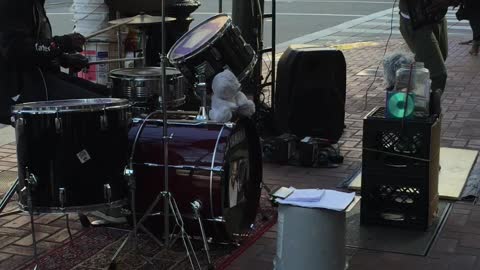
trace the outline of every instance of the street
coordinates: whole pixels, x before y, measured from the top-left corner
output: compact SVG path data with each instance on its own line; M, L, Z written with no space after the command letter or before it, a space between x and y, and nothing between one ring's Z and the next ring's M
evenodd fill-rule
M315 32L332 27L336 25L380 11L385 10L392 7L394 1L382 0L365 1L361 0L338 1L330 0L277 0L277 38L276 42L280 43ZM202 6L194 13L195 23L198 23L214 14L218 13L218 0L202 1ZM271 21L267 20L265 26L265 44L269 47L271 32ZM224 12L231 13L232 0L227 0L223 2L224 8ZM271 0L265 1L265 13L271 13Z
M393 1L379 0L371 0L367 1L359 0L338 1L330 0L277 0L277 43L281 43L314 32L329 28L342 23L390 8L392 7ZM70 7L74 1L71 0L47 0L46 5L56 34L69 32L73 27L72 17ZM218 13L218 0L202 0L202 6L193 14L194 20L193 26ZM266 19L265 30L265 45L270 46L271 26L271 21ZM223 12L227 13L231 13L232 5L232 0L225 0L223 3ZM265 1L265 13L271 13L271 0Z

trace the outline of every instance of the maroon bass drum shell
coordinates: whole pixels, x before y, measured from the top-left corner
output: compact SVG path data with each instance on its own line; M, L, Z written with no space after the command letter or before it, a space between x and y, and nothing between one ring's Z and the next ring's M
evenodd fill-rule
M201 122L178 119L168 121L168 133L173 135L168 148L169 162L169 190L176 201L184 220L193 217L192 202L196 200L202 203L201 216L207 225L207 231L214 234L221 231L229 237L246 231L251 225L256 217L261 190L262 174L262 159L259 139L253 122L248 119L243 119L230 123L223 123ZM136 208L138 215L143 215L159 193L164 190L164 167L163 122L158 114L155 119L149 119L141 132L135 149L133 166L136 183ZM143 120L136 118L129 134L130 145L132 145ZM161 202L153 211L157 214L164 210ZM155 214L150 218L159 218Z

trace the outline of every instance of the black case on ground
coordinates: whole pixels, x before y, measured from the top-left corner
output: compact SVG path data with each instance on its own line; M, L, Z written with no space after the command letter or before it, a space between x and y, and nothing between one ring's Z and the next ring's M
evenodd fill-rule
M275 120L277 129L281 133L291 133L300 137L311 136L326 139L332 142L337 142L343 133L345 116L346 82L346 62L343 54L340 50L301 46L290 46L282 56L278 64L277 81L275 97Z

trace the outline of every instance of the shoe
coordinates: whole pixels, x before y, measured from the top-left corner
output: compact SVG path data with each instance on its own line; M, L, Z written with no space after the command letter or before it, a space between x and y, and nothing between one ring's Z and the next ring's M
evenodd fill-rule
M478 55L480 46L480 41L473 41L471 50L469 52L471 55L476 56Z

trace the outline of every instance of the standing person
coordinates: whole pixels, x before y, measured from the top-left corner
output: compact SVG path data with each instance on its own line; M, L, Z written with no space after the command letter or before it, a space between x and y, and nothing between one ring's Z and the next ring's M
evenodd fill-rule
M470 51L468 52L472 55L477 56L479 52L480 44L480 1L478 0L464 0L465 10L465 15L467 20L468 18L473 34L472 47Z
M81 98L97 98L107 94L107 88L65 74L60 71L60 66L70 69L75 72L80 70L88 65L88 59L79 54L86 40L81 34L72 34L61 36L52 36L51 26L44 7L45 0L1 0L0 5L0 123L10 124L11 106L17 103L50 100Z
M456 0L433 0L431 5L424 10L420 10L416 7L411 7L412 3L416 5L419 1L400 0L399 4L400 14L400 30L403 37L411 51L415 54L415 61L424 63L426 68L430 70L430 77L432 81L431 89L436 90L444 91L446 84L447 76L447 72L445 64L448 54L448 39L446 15L448 6L456 4ZM411 18L417 14L409 14L414 9L420 12L428 13L434 19L418 28L414 29Z

